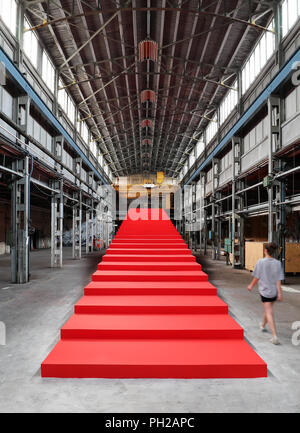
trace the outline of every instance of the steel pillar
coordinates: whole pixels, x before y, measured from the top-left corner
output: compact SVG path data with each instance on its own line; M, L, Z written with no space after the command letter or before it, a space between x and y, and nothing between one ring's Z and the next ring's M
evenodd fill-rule
M25 157L25 159L16 161L13 162L13 170L22 172L22 178L15 178L12 185L11 203L12 215L12 234L11 257L11 279L13 283L23 284L29 282L29 258L30 242L28 226L29 226L30 198L30 187L29 164L29 157Z
M64 208L63 185L63 179L51 182L51 187L59 191L58 193L52 193L51 204L51 267L57 267L61 268L63 260L63 228Z
M88 202L89 207L87 208L86 213L86 253L90 253L93 252L94 231L94 204L92 199L89 199Z
M17 113L18 118L17 122L20 127L25 134L27 134L28 130L29 119L30 113L30 98L27 96L22 96L17 98Z
M82 194L81 190L73 194L73 196L76 201L73 207L73 234L72 251L73 259L81 259L81 250L82 238L81 234L82 218Z
M57 159L62 162L62 158L64 146L64 137L62 136L57 136L53 138L52 143L52 152L56 158ZM55 168L59 171L61 170L61 166L56 160L55 162Z
M73 169L76 176L75 177L75 183L79 188L81 184L82 174L82 159L80 158L75 158L73 161Z
M268 177L269 179L267 187L268 187L268 241L270 242L275 241L274 220L274 214L276 210L274 206L275 190L275 184L273 181L275 168L275 164L274 153L280 149L281 143L281 105L280 98L277 96L271 95L268 100L269 139L269 147L268 170Z
M232 213L231 218L232 228L231 232L232 240L232 267L244 267L244 223L243 216L235 211L243 209L243 196L236 193L241 185L237 178L240 173L241 169L242 141L240 137L233 137L232 142Z
M219 244L219 240L218 236L220 220L217 219L218 207L216 204L216 190L219 185L219 171L220 171L219 167L220 161L216 158L212 158L212 194L211 198L212 208L212 230L211 228L212 234L212 259L215 260L219 258L220 256Z

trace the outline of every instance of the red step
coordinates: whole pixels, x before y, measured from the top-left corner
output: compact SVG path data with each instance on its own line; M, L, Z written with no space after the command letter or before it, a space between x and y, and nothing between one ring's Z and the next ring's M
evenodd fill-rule
M201 271L180 271L182 270L174 271L144 271L140 270L128 271L123 270L121 271L108 271L100 270L102 271L97 271L93 274L92 279L94 281L160 281L183 281L187 282L192 281L208 281L208 275Z
M66 339L74 338L89 339L118 338L150 338L154 339L163 338L167 339L172 338L198 338L205 339L220 338L243 339L243 329L227 314L146 314L74 314L61 329L61 338Z
M150 249L148 248L155 249L160 249L162 248L166 250L171 250L174 248L182 250L184 250L188 249L187 245L184 243L168 243L164 242L158 243L152 243L148 242L140 243L134 242L130 243L114 242L109 247L109 249L121 248L126 249L146 249L144 248Z
M170 255L170 253L173 255L185 255L190 256L192 255L190 250L188 249L181 249L176 248L168 249L160 248L156 249L140 248L142 249L132 248L115 248L111 249L109 248L106 252L106 254L125 254L142 255L146 254L151 255Z
M155 295L159 294L164 295L216 295L217 289L210 283L206 281L189 282L188 285L183 282L175 281L177 282L167 282L169 281L159 282L146 281L140 282L116 281L93 281L87 285L84 290L84 294L88 296L93 295L135 295L139 294L150 295Z
M112 262L116 261L121 262L125 262L129 261L134 262L148 262L146 261L155 262L187 262L191 263L196 261L196 257L192 255L157 255L143 254L145 255L135 254L126 255L118 254L105 254L102 258L102 262Z
M79 378L190 378L196 379L215 378L250 378L267 377L267 365L244 340L216 339L211 340L187 339L156 340L130 339L81 340L72 339L70 340L61 340L42 364L41 369L42 377Z
M157 243L161 244L165 244L165 243L169 244L173 244L186 245L183 239L181 238L173 238L175 239L169 238L152 238L148 239L144 238L132 238L134 239L126 238L116 238L116 236L112 242L112 244L119 243L129 243L127 244L136 243L149 244L149 243L153 244L157 244Z
M115 270L141 270L148 271L146 270L155 271L178 271L178 269L185 271L201 271L201 265L196 262L151 262L152 261L144 262L121 262L116 261L112 262L101 262L98 266L98 270L100 271L104 270L108 271Z
M221 299L216 296L186 295L121 295L117 296L111 295L102 296L84 296L75 306L75 313L80 314L144 314L177 314L197 314L225 314L229 311L227 305Z

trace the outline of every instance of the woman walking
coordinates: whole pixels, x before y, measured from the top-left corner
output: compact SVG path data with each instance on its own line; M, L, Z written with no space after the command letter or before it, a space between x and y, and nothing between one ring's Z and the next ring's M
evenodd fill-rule
M272 333L272 337L271 342L274 344L279 344L274 318L273 305L275 301L282 301L282 297L281 282L284 278L280 261L273 257L277 247L274 243L269 243L265 245L264 251L265 257L258 261L253 272L253 279L248 288L250 292L258 282L259 291L264 307L264 314L263 321L260 325L261 331L265 331L266 324L268 324Z

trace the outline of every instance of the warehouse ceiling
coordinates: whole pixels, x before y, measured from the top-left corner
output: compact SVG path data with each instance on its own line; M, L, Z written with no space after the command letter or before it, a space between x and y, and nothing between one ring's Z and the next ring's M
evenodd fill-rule
M167 176L176 177L202 131L213 116L222 98L236 79L238 71L272 16L271 1L237 0L63 0L33 0L24 2L28 19L59 70L65 87L72 96L78 107L81 119L86 119L114 175L119 176L160 171L164 171ZM146 60L141 61L140 51L147 47L143 43L139 51L139 42L152 40L154 52L146 53ZM142 103L141 94L144 89L152 90L150 99ZM155 45L158 50L155 58Z

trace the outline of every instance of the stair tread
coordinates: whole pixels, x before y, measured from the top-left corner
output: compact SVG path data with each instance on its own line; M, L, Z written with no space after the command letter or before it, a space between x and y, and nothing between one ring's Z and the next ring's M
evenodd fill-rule
M239 324L232 319L230 315L226 314L158 314L153 315L141 314L73 314L69 320L65 324L62 328L62 331L75 330L123 330L155 330L159 331L168 330L217 330L221 332L228 330L236 331L242 329Z
M174 262L178 263L181 259L185 262L195 262L196 260L195 256L191 255L169 255L162 255L138 254L108 254L110 255L105 254L102 259L102 261L122 260L122 262L126 261L126 257L129 262L134 261L138 259L138 261L166 261L167 263Z
M267 377L267 365L244 340L228 339L229 340L215 339L200 340L196 339L172 339L168 340L162 339L149 340L139 339L116 339L92 340L75 339L71 340L60 340L42 364L42 376L55 377L170 377L204 377Z
M226 306L228 305L217 296L199 295L137 295L121 295L117 296L103 295L101 296L85 296L80 299L76 305L85 306L96 306L100 305L113 306L182 306Z
M216 290L215 286L213 286L210 282L206 281L189 281L188 284L183 281L161 281L134 281L130 282L126 281L92 281L85 287L90 289L103 288L121 288L128 289L128 288L141 290L146 289L158 289L156 290L165 289L196 289L200 290L205 289L212 289Z
M159 261L161 262L149 261L143 262L139 261L135 262L129 261L103 261L98 264L98 270L102 270L106 269L107 270L119 268L119 270L126 268L138 270L142 269L147 270L150 268L151 271L161 270L164 271L163 267L164 268L170 268L164 270L176 270L177 272L179 265L182 270L187 270L194 271L202 269L201 265L196 262L190 261L192 262L167 262Z
M103 276L107 276L111 275L114 276L118 275L129 276L145 276L145 278L152 275L163 276L188 276L186 277L193 276L200 276L198 277L208 276L203 271L199 270L192 271L188 271L180 270L176 271L146 270L113 270L115 271L109 270L98 270L92 275Z

